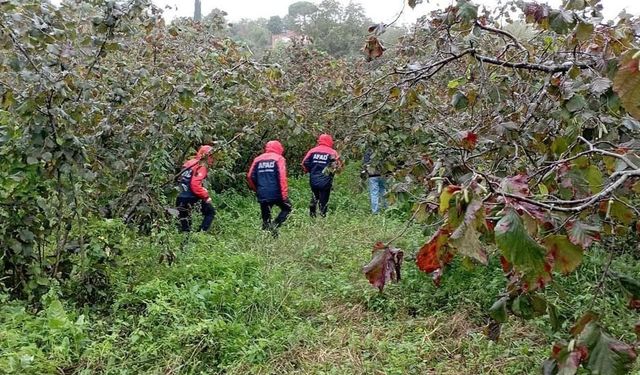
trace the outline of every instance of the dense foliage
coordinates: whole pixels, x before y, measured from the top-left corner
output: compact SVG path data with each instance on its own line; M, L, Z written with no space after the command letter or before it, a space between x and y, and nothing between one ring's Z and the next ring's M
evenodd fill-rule
M546 373L575 373L580 365L596 373L624 373L636 357L633 347L609 335L591 309L582 305L572 330L561 323L547 286L556 282L556 275L574 272L597 244L609 255L592 298L599 299L614 281L625 289L631 309L640 306L640 283L609 268L623 245L639 241L640 150L640 19L630 16L604 22L599 1L568 0L560 10L536 3L510 3L490 11L466 1L427 15L392 47L379 42L394 25L369 24L358 5L343 8L329 0L316 5L302 2L290 8L290 24L315 37L312 45L295 44L255 61L253 50L228 38L223 13L208 15L201 23L182 19L168 26L148 0L64 2L58 8L46 2L0 1L0 156L0 244L2 251L2 282L9 294L36 302L58 282L77 281L76 300L91 305L106 300L107 269L114 256L114 247L90 227L94 220L115 218L145 234L165 233L158 228L171 219L173 194L171 179L176 167L201 143L215 143L217 163L212 175L213 188L243 188L242 172L267 138L280 138L294 167L320 130L333 133L345 158L360 157L364 148L372 148L379 167L395 180L391 196L400 211L411 205L411 219L424 225L430 237L414 256L418 269L432 274L436 285L448 277L447 267L461 257L466 264L480 263L507 276L506 286L489 311L488 336L497 340L509 315L527 319L547 315L560 339L545 367ZM381 291L388 279L399 279L402 252L382 243L365 271ZM363 47L365 60L337 59ZM260 27L278 30L283 26L276 20L262 22Z
M600 239L613 255L618 237L638 231L640 180L638 89L640 54L638 50L639 18L624 17L614 23L602 23L599 2L569 1L559 11L542 4L509 4L495 11L481 10L470 2L462 1L425 19L413 35L405 37L391 68L383 69L362 83L343 104L351 106L360 120L352 138L369 137L396 177L405 177L396 191L419 195L414 212L427 220L431 212L441 219L434 234L418 252L416 262L419 269L432 274L437 285L444 269L457 254L486 265L494 243L508 281L505 291L492 308L488 334L496 340L509 312L523 318L548 314L554 325L555 307L546 300L544 289L556 274L569 274L580 265L584 252ZM575 373L580 364L596 373L623 373L636 356L634 349L605 335L591 314L572 330L573 341L567 346L560 343L545 368L546 373ZM626 286L631 298L630 306L635 307L637 281ZM619 280L605 268L602 279ZM381 52L367 47L369 54Z

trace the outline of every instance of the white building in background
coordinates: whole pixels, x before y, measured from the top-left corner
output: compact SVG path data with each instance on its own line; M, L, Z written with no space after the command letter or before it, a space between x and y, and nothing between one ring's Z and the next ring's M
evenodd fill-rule
M283 44L287 44L295 42L301 42L304 46L312 43L311 38L306 35L300 34L295 31L287 30L282 33L272 35L271 40L271 47L273 48L279 43Z

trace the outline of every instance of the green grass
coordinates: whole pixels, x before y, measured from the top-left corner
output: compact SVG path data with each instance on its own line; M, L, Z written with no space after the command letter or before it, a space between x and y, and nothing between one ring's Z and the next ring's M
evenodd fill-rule
M107 278L100 304L89 307L79 304L78 280L69 280L43 297L44 310L34 312L20 302L4 300L0 312L0 372L27 374L59 373L152 374L478 374L538 374L555 338L565 337L550 330L547 316L527 322L512 317L504 326L498 343L490 342L483 334L487 310L506 283L495 256L488 267L468 268L458 260L446 271L441 288L434 288L429 276L418 271L412 262L405 263L402 282L387 286L382 294L370 286L360 270L369 260L373 242L391 239L405 228L404 215L393 213L375 216L368 213L367 192L358 191L355 169L339 177L331 201L332 210L328 218L312 220L307 216L307 181L292 180L290 190L295 209L276 240L260 230L259 209L253 198L230 192L215 197L218 214L212 234L193 234L187 237L168 230L159 230L148 237L137 237L117 223L96 223L118 257L103 268ZM626 308L626 300L616 285L610 285L602 297L594 300L590 289L597 283L607 256L594 249L577 272L559 281L544 293L559 306L565 331L580 314L590 307L603 314L603 320L615 336L633 341L632 328L637 316ZM412 255L426 239L419 225L413 225L396 244ZM612 269L640 277L640 266L627 254L613 260ZM158 263L159 256L170 249L177 255L174 264Z

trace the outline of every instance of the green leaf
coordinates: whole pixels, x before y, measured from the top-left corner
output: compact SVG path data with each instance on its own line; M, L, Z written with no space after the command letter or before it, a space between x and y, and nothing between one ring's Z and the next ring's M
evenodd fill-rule
M584 172L585 178L589 184L590 189L593 194L599 193L603 188L603 177L602 173L598 167L591 165Z
M631 369L631 365L635 360L637 356L633 347L606 334L596 322L588 323L578 339L578 345L583 345L587 347L588 353L587 362L583 365L586 369L590 370L592 374L611 375L619 375L628 374Z
M553 331L556 332L560 331L561 327L561 324L560 319L558 315L557 307L551 303L547 303L547 309L549 316L550 321Z
M477 200L474 200L469 203L466 210L464 219L458 228L454 231L450 237L450 245L456 248L463 255L474 259L483 264L488 264L488 260L486 252L483 245L479 240L480 234L476 229L477 222L482 223L482 215L481 210L483 206L481 201Z
M513 209L509 209L505 215L498 222L495 228L495 239L499 249L507 261L513 265L515 269L523 274L523 279L531 289L537 285L543 285L550 277L548 266L545 258L546 254L545 249L530 237L525 228L520 217Z
M468 100L466 96L461 92L460 93L459 91L454 94L452 99L451 104L456 110L463 110L467 108L468 104Z
M521 318L526 319L531 319L535 316L532 304L531 305L531 300L529 296L525 294L517 296L512 303L511 309L514 315Z
M549 25L551 29L558 34L567 34L573 27L575 20L573 12L565 10L554 10L550 12L549 19Z
M576 94L571 97L571 98L566 104L566 109L571 112L576 112L585 108L587 104L586 101L582 95Z
M635 299L640 299L640 282L630 277L623 275L618 275L617 278L621 285L623 289Z
M471 3L471 2L464 0L458 0L458 14L464 22L469 22L474 21L477 17L478 6Z
M49 305L46 310L48 324L49 328L54 329L60 329L64 327L68 321L65 311L61 303L58 299L54 299Z
M566 9L573 10L583 10L586 6L585 0L567 0L564 5L565 10Z
M575 35L577 40L583 42L591 39L594 29L594 25L590 23L579 22L575 30Z
M531 302L535 316L540 316L544 315L547 311L547 302L544 298L537 294L534 294L530 295Z
M480 234L475 228L474 226L468 225L461 238L455 238L451 237L450 245L456 248L461 254L472 258L485 265L488 264L488 260L486 252L483 245L479 240Z
M617 200L613 201L611 205L609 210L611 218L618 222L628 226L633 222L634 218L634 213L628 205L628 199L621 197L619 198L621 201Z
M460 84L466 79L464 78L459 78L451 80L450 80L447 85L448 88L451 89L455 89L460 86Z
M20 239L24 242L33 242L35 239L34 233L27 229L22 229L19 233L19 235Z
M577 268L582 261L583 251L581 247L577 246L570 242L568 237L564 235L554 235L545 238L544 243L548 250L551 257L554 261L554 269L559 272L566 274L571 272Z
M505 323L508 319L507 311L507 307L508 297L503 297L494 302L489 311L490 316L497 322L501 323Z
M566 138L564 137L558 137L553 140L551 147L551 151L556 155L560 155L568 149L568 142Z

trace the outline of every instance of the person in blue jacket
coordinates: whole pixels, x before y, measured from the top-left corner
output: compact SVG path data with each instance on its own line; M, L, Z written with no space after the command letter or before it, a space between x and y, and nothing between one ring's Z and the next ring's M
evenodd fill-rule
M265 152L254 159L247 174L247 181L249 186L256 194L261 209L262 225L262 230L271 230L274 236L277 236L277 230L286 219L292 210L292 206L288 198L288 187L286 165L286 159L282 156L284 149L280 142L276 140L268 141L265 147ZM280 208L280 212L273 223L271 221L271 211L274 205Z
M317 145L308 151L302 162L302 167L304 172L309 174L309 178L312 195L310 205L310 217L316 217L317 207L319 206L321 216L325 217L327 212L329 199L332 187L334 175L334 167L340 168L341 164L338 153L333 147L333 140L331 136L327 134L323 134L319 136Z

